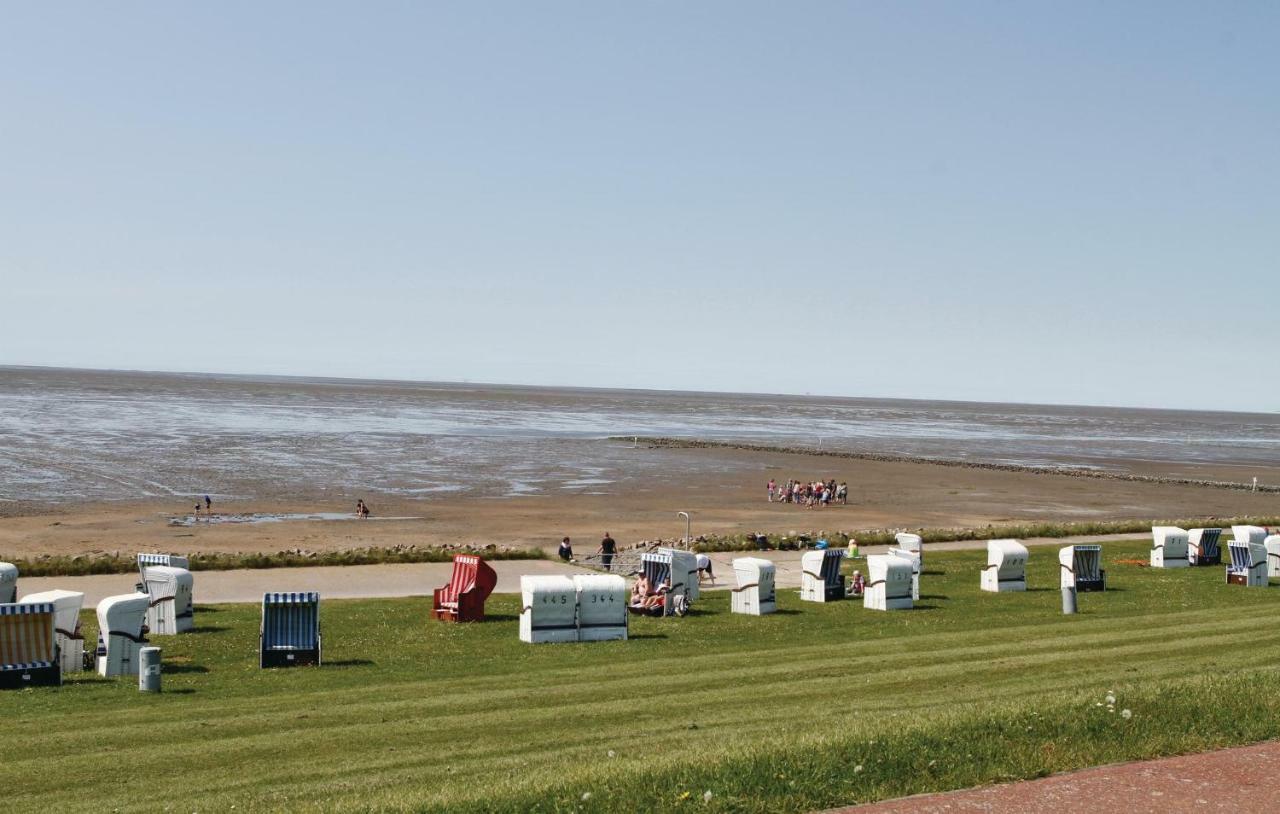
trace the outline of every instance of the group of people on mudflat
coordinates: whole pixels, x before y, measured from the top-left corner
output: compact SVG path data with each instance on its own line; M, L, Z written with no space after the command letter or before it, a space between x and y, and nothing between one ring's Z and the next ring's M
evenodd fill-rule
M847 506L848 496L848 487L846 482L837 483L834 478L824 481L803 482L797 479L789 479L785 485L779 485L772 477L767 484L768 501L801 505L810 508L826 506L835 503Z

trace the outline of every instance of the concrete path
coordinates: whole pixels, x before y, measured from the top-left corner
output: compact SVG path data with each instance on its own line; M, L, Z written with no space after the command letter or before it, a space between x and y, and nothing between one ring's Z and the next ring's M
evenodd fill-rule
M1130 814L1227 811L1254 814L1280 810L1280 742L1268 743L1180 757L1099 767L1035 780L939 794L921 795L837 810L829 814L962 814L966 812L984 812L988 814L1018 814L1035 811L1070 813L1075 812L1121 811Z

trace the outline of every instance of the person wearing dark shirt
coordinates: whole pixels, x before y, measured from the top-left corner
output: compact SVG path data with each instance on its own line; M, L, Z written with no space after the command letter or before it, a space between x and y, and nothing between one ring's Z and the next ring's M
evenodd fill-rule
M570 538L565 536L559 546L558 555L563 561L568 562L572 560L573 555Z
M611 566L613 558L616 553L616 542L606 531L597 553L601 555L601 564L605 570L611 570Z

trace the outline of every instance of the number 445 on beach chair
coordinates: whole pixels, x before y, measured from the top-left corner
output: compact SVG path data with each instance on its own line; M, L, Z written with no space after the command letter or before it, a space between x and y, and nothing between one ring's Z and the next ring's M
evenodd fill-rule
M433 596L433 615L439 620L452 622L483 621L485 617L484 610L485 601L496 586L496 573L483 559L474 555L455 555L451 579L447 585L435 589Z
M321 664L321 636L319 618L320 595L316 592L277 592L264 594L260 634L260 668Z

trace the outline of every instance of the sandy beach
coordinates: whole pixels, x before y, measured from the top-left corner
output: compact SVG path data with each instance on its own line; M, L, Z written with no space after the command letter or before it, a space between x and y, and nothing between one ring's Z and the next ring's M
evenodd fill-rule
M577 554L591 553L606 530L623 544L684 533L677 511L692 513L694 534L935 527L970 527L1011 522L1257 515L1280 514L1280 496L1173 484L1133 483L1051 475L737 451L635 450L636 455L662 456L658 467L670 475L636 480L614 493L492 497L465 494L415 499L369 494L298 500L266 489L260 499L215 504L217 512L348 513L359 495L371 504L374 518L238 524L199 523L189 527L170 526L170 518L189 514L192 506L184 500L8 507L9 516L0 519L0 556L19 558L144 550L183 552L272 552L290 549L322 551L371 546L454 544L510 544L553 549L563 535L572 537ZM849 505L812 509L766 502L765 485L770 477L783 482L790 477L846 479L850 487ZM708 473L707 460L714 460L716 471Z

